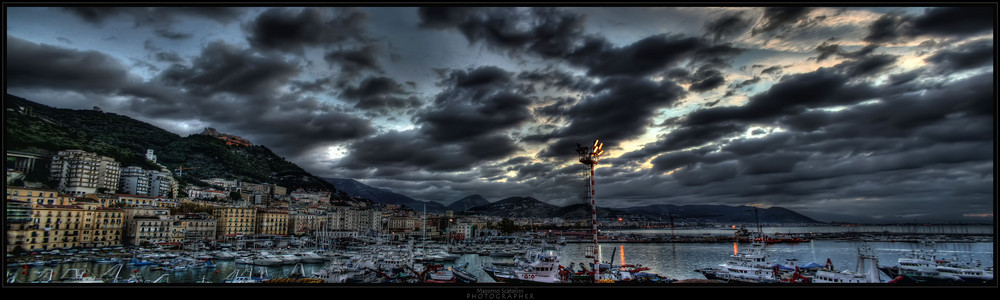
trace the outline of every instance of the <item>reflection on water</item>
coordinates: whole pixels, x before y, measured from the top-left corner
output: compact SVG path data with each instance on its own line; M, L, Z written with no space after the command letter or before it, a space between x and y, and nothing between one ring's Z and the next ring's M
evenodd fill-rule
M773 262L785 263L787 259L796 259L799 266L813 262L824 264L829 257L837 269L853 270L857 263L857 246L868 245L874 249L881 265L895 266L898 259L914 251L934 249L943 258L956 258L964 260L979 260L984 265L993 265L994 248L992 243L944 243L930 244L891 242L874 242L818 240L807 243L787 244L774 244L766 246L766 252ZM600 248L616 249L620 256L602 251L601 261L618 263L637 264L650 268L649 272L655 273L677 279L703 279L702 275L693 270L716 266L727 261L732 253L737 251L740 245L725 243L683 243L671 244L637 243L633 244L603 243ZM244 270L249 266L229 261L216 261L217 268L191 269L173 272L154 270L149 266L125 266L119 274L119 279L125 279L134 272L147 280L153 280L165 273L169 274L167 281L173 283L195 284L201 281L219 283L235 271ZM16 276L16 283L30 282L36 274L51 269L55 272L54 280L70 269L86 269L90 274L103 275L115 264L89 262L85 263L67 263L50 266L34 266L7 268L8 274ZM467 269L479 278L480 282L493 282L489 276L482 271L482 265L494 262L510 262L512 258L503 258L466 254L452 262L444 263L445 267L468 265ZM574 262L578 264L592 262L585 254L588 244L571 244L561 247L561 265L566 266ZM292 272L293 265L264 267L271 278L285 277ZM324 264L305 264L305 274L311 274L323 268ZM262 267L254 267L255 271Z
M994 234L994 226L990 225L868 225L864 226L799 226L777 227L760 227L765 234L841 233L846 232L869 233L880 233L884 232L895 233L930 234L985 234L990 235ZM679 228L667 230L661 229L602 229L601 233L625 233L663 235L669 234L688 235L702 235L706 234L731 236L739 226L733 225L717 228Z

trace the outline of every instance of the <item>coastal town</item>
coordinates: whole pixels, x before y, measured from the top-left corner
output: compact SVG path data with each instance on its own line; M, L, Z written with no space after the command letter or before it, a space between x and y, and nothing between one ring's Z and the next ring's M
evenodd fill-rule
M4 8L8 27L5 45L4 146L6 171L4 221L5 287L42 290L66 287L235 287L251 293L273 287L361 288L365 294L337 291L326 295L363 295L422 290L437 298L514 299L573 297L565 291L579 286L589 297L598 285L616 296L637 294L626 288L859 286L864 287L995 287L995 59L996 3L965 3L961 5L851 6L748 5L738 6L382 6L210 5L42 5L14 3Z
M122 167L112 158L80 150L63 150L50 157L8 150L6 254L8 269L22 267L21 278L34 277L33 283L159 283L178 271L215 269L218 265L242 266L217 283L264 283L281 284L326 283L478 283L477 274L489 276L493 282L528 283L606 283L625 282L655 284L676 282L713 283L730 281L748 283L817 282L875 283L883 281L875 267L911 281L956 282L958 275L910 273L900 267L877 266L877 259L868 250L868 259L876 259L866 269L834 274L832 266L774 271L773 277L740 277L747 266L757 265L755 273L780 265L762 262L762 247L743 248L754 253L733 252L733 270L713 268L696 270L708 279L676 279L650 272L648 267L624 262L624 244L730 243L751 244L807 243L813 240L841 240L867 242L950 243L991 243L992 234L971 234L957 230L934 232L845 230L830 232L762 235L747 229L759 224L714 224L642 219L601 219L602 231L587 232L587 219L535 218L514 218L454 213L430 213L399 205L378 203L321 190L288 189L275 184L242 182L236 179L216 178L201 180L205 187L177 184L186 168L150 170L135 166ZM594 244L581 250L593 253L594 263L564 266L558 249L566 244L583 245ZM599 243L621 243L621 262L600 261ZM207 128L203 134L224 141L228 147L250 147L252 142ZM95 266L105 273L100 279L82 269L63 267L65 273L58 279L53 268L29 273L28 268L47 268L80 264ZM47 164L53 188L26 180L25 174ZM977 273L972 279L992 282L992 271L979 265L955 269ZM465 255L499 259L470 268L468 260L460 267L456 262ZM266 269L295 265L289 275L268 276ZM159 271L159 278L142 279L138 270ZM682 232L690 228L724 232L695 234ZM131 278L118 278L124 268L135 268ZM303 263L324 268L306 275ZM662 234L631 233L627 229L655 230ZM154 150L147 150L146 159L155 164L157 159ZM8 271L8 283L15 283L18 273ZM806 226L819 224L783 224ZM675 234L679 224L682 234Z

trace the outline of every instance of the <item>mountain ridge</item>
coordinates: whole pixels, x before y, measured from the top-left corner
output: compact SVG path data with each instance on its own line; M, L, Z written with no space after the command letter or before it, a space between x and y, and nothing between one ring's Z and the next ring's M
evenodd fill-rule
M485 205L491 203L480 195L476 194L464 197L448 205L447 208L457 213L466 211L470 208L482 205Z
M422 201L413 199L405 195L393 192L388 189L369 186L362 183L354 179L336 178L321 178L324 180L336 186L342 191L350 196L363 198L380 203L399 205L405 206L415 211L422 211L425 205L428 212L443 213L447 208L442 204L432 201Z

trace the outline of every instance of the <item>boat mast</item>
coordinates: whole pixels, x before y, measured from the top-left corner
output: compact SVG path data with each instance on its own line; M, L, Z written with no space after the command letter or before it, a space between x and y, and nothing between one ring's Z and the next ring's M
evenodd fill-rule
M588 167L590 172L589 176L588 195L591 201L592 207L592 234L593 244L594 266L594 280L596 284L599 280L600 260L598 249L599 249L598 238L597 223L595 181L594 176L595 166L598 162L598 158L603 152L603 143L599 143L596 139L592 147L583 147L578 145L577 151L580 155L579 161Z
M761 242L765 242L761 224L760 224L757 207L761 205L759 204L751 204L754 208L755 217L755 221L758 228L758 238L759 238Z

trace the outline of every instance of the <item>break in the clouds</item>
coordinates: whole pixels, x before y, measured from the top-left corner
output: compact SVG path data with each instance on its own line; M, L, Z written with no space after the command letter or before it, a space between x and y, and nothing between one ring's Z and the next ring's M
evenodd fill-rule
M95 106L146 121L184 136L210 126L266 146L319 176L353 178L419 199L447 203L475 193L492 200L525 195L558 205L581 203L584 176L574 148L600 139L608 150L597 170L600 206L619 207L655 204L769 204L817 215L839 214L845 220L992 222L993 202L995 7L648 7L210 7L9 7L7 11L7 93L57 107L88 109Z

